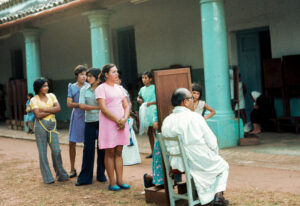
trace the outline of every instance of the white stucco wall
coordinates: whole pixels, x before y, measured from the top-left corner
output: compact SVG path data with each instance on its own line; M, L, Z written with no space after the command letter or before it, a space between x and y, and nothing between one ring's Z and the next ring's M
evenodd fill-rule
M172 64L190 65L194 68L199 68L203 67L202 62L201 34L200 13L200 8L197 1L187 0L166 0L162 1L154 0L141 4L128 6L115 9L114 13L111 17L110 21L112 30L128 26L134 26L135 32L136 43L137 61L139 73L155 68L162 68L170 66Z
M47 25L41 29L43 30L41 37L41 54L42 74L47 77L53 79L58 80L69 79L73 78L73 71L75 67L79 64L87 64L90 68L91 64L91 50L90 35L88 19L80 15L75 17L66 19L60 22L53 24Z
M138 68L138 73L155 68L160 68L167 67L172 64L190 65L194 68L203 68L200 11L199 2L194 0L152 0L147 2L135 5L133 4L120 6L112 9L112 14L110 18L111 38L111 45L113 41L112 35L115 30L129 26L134 26L135 30L137 60ZM235 32L237 31L261 27L269 27L270 31L272 52L272 57L280 57L284 55L295 54L300 54L300 0L225 0L225 6L228 34L229 62L232 66L237 64L237 49ZM91 52L89 23L87 17L79 15L55 23L43 26L41 37L41 57L42 75L57 80L70 79L74 78L72 72L75 66L79 64L87 64L91 67ZM6 39L0 39L0 54L1 72L6 71L4 75L0 75L0 83L4 82L10 77L11 73L10 56L9 51L15 48L24 48L23 38L21 34L16 34ZM111 61L116 61L113 57Z
M247 0L225 0L226 17L227 23L227 28L229 36L230 48L230 61L233 65L237 64L237 51L235 32L238 31L262 27L269 27L271 40L271 49L273 58L277 58L286 55L300 54L300 1L298 0Z

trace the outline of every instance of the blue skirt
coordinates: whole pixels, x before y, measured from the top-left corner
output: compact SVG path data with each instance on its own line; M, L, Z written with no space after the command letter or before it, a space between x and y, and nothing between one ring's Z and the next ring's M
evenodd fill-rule
M71 115L69 130L69 141L72 142L84 142L84 137L85 119L85 111L80 109L81 108L74 108Z

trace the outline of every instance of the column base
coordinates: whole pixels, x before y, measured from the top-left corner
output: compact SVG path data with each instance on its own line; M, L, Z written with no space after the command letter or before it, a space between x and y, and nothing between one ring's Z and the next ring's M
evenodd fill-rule
M217 137L218 141L219 148L225 148L237 146L239 144L238 129L238 119L233 119L235 118L231 117L229 118L215 119L217 118L208 119L207 122L209 126ZM243 138L244 136L243 127L243 123L241 119L240 122L240 137Z

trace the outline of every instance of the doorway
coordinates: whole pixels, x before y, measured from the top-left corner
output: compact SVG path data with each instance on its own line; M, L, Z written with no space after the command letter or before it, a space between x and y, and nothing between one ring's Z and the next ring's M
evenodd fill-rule
M122 28L117 30L116 33L117 58L118 67L122 77L122 83L126 88L129 92L136 89L137 87L137 63L136 56L135 39L135 35L134 28L135 27L131 26L130 27Z
M237 44L239 73L241 74L241 80L245 85L247 89L247 93L245 96L246 109L247 121L250 121L250 114L253 109L253 102L250 97L251 91L258 91L262 94L264 90L263 86L264 76L263 78L262 63L263 59L268 59L272 58L271 51L270 33L268 27L264 27L262 28L257 28L249 30L238 31L236 34L237 40Z

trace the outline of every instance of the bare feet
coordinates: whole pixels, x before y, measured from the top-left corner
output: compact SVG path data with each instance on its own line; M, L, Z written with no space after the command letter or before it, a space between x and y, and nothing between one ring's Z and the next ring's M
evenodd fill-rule
M253 130L249 133L252 134L257 134L261 133L261 130Z

